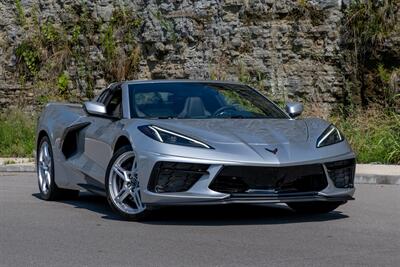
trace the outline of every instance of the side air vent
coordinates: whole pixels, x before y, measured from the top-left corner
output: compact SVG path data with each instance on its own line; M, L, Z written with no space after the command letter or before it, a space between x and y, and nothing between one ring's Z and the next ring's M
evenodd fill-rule
M76 155L79 150L79 148L83 148L83 138L81 142L79 136L80 131L90 124L89 122L83 122L85 123L81 123L74 125L73 125L67 128L66 129L63 135L61 150L64 155L66 159L70 158L75 155Z

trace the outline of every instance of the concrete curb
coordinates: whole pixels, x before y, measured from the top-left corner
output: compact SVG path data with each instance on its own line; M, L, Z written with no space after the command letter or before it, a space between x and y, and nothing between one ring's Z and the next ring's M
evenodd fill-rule
M370 175L360 174L356 174L355 181L356 184L379 184L396 185L400 185L400 176L396 176L378 175Z
M14 164L4 165L0 165L0 172L35 172L35 168L34 163L30 163L26 164Z
M400 185L400 165L387 165L365 164L358 164L356 169L355 184L381 184L396 185ZM28 163L4 165L0 165L0 172L35 172L35 164L32 162Z
M396 185L400 185L400 165L393 165L371 164L357 164L356 171L355 183L364 184L362 183L369 184L383 184Z

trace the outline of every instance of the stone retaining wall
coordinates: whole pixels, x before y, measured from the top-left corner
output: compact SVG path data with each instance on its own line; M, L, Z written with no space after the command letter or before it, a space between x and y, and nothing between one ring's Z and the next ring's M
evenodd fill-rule
M75 0L64 1L48 0L43 1L21 0L21 4L27 18L31 17L34 7L38 10L39 20L49 20L56 24L61 23L68 9L84 4L93 19L108 23L116 6L122 6L134 11L142 20L137 38L141 51L141 57L137 78L148 79L182 78L197 79L207 79L214 78L232 80L240 80L254 84L281 99L305 99L313 101L327 111L342 98L344 87L344 77L341 65L341 54L339 48L343 1L339 0L300 1L292 0L211 0L207 1L173 0L160 1L156 0L85 1ZM17 72L17 59L14 51L23 38L23 32L18 24L15 1L9 0L0 2L0 109L6 109L15 105L17 99L27 107L38 104L34 91L22 88ZM108 82L101 72L93 72L95 90L102 89ZM93 62L104 59L103 51L97 47L90 47L90 57L94 58ZM94 32L94 38L100 39L100 32ZM76 78L72 71L69 77ZM35 86L28 83L28 87Z

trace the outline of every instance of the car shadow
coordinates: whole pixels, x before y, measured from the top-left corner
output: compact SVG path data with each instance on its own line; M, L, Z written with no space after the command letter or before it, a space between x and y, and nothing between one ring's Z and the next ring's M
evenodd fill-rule
M102 218L113 220L119 220L123 221L123 218L122 218L112 211L107 202L106 198L98 195L92 194L88 192L81 192L77 198L62 198L55 201L57 202L67 204L79 209L86 209L102 215ZM35 198L41 199L40 194L35 192L32 196L37 197Z
M230 205L207 206L194 206L168 207L158 210L153 216L152 220L145 221L146 224L161 225L188 225L211 226L236 225L287 224L310 222L337 220L349 217L339 211L334 211L330 213L309 215L296 213L286 206L282 204L278 205L270 204L266 205L244 204L228 204Z
M237 225L286 224L338 220L348 218L348 216L339 211L335 211L323 214L302 214L296 213L283 204L230 204L228 205L198 206L185 206L165 207L153 210L148 218L140 223L154 225L187 225L210 226ZM73 206L80 209L86 209L100 214L103 219L111 220L124 221L125 220L111 210L105 198L85 192L80 194L79 198L75 199L71 199L59 200L59 202ZM34 197L40 198L39 194L33 194Z

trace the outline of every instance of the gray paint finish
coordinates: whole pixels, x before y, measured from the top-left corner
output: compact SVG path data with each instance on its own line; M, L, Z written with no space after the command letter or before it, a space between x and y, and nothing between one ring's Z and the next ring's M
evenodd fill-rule
M99 185L104 185L106 170L113 153L116 141L122 136L127 137L139 158L139 178L143 202L147 204L178 203L192 203L208 201L211 203L228 200L229 195L212 191L208 187L217 172L225 165L274 166L292 166L319 163L354 158L355 156L346 140L336 144L316 149L316 140L330 124L321 119L283 119L130 119L128 84L137 83L165 83L178 81L130 81L121 84L123 118L119 120L89 115L85 112L80 105L48 104L41 115L38 125L38 133L44 131L49 135L53 149L55 164L55 180L58 186L71 189L79 189L79 185L94 181ZM210 164L209 175L205 176L187 192L177 193L152 193L147 190L147 186L153 166L157 161L167 161ZM160 143L148 137L137 129L143 125L156 125L202 141L213 147L214 149L197 148ZM90 124L79 132L78 136L84 145L81 152L66 160L61 150L62 138L67 128L82 123ZM330 183L328 187L320 192L320 196L340 196L347 200L354 194L354 189L338 189ZM267 151L277 149L277 154ZM189 83L194 81L180 81Z

